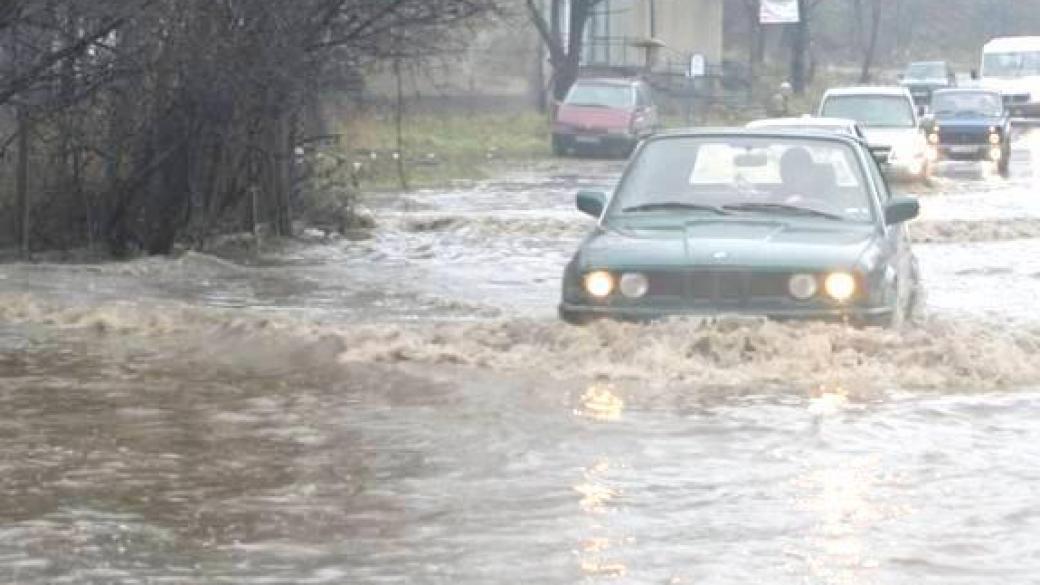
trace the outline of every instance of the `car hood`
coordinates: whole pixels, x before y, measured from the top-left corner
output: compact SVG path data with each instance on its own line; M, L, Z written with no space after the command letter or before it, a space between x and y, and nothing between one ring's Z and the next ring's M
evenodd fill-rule
M877 231L869 224L830 224L815 221L790 223L779 220L743 220L696 220L678 224L642 226L631 229L610 229L598 231L585 244L581 253L581 260L585 268L706 268L741 268L825 270L854 268L877 241Z
M902 128L869 128L863 128L864 134L869 145L874 146L893 147L913 145L920 135L920 131L916 127Z
M630 124L633 114L632 110L615 108L574 106L565 104L559 107L556 118L558 123L581 127L596 128L624 128Z

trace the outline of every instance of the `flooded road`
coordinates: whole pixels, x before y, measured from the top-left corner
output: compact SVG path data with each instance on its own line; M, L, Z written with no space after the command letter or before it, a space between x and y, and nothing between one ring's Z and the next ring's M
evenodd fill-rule
M591 222L572 209L575 189L612 186L622 165L607 161L560 161L511 170L497 179L451 189L367 200L381 226L368 237L278 246L250 263L201 254L100 265L0 264L0 583L702 583L1027 583L1039 572L1040 473L1040 321L1033 308L1040 276L1039 140L1027 134L1017 144L1013 177L1008 181L971 167L947 167L931 188L902 187L922 195L923 217L911 226L928 293L925 319L906 331L857 330L838 325L683 321L647 326L602 323L575 329L554 320L560 271Z

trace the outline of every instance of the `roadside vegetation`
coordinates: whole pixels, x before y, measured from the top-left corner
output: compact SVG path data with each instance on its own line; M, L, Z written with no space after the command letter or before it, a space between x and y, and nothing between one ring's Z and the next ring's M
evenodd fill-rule
M498 7L493 0L183 0L11 0L0 4L0 57L5 75L0 80L0 221L0 246L15 244L25 258L35 249L101 248L114 255L166 254L182 241L201 242L218 233L265 228L278 235L289 235L312 194L327 201L331 194L314 189L336 176L318 156L326 129L319 113L321 96L330 91L355 92L367 68L382 63L426 58L467 43L467 34Z
M351 180L365 190L394 190L440 186L455 180L484 178L492 170L516 161L545 158L550 155L549 140L549 124L547 116L533 110L479 111L421 111L405 113L399 146L393 108L379 107L360 114L338 116L340 156L348 163L345 167L352 176ZM396 156L403 156L400 167Z

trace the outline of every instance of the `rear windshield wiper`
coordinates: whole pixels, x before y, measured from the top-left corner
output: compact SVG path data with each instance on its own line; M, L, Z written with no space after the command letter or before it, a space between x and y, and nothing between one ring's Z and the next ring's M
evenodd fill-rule
M626 213L631 212L666 210L683 210L706 211L712 212L721 215L727 215L730 213L722 208L710 205L690 203L675 201L668 201L664 202L659 202L647 203L623 208L622 211Z
M846 218L840 215L814 209L779 203L743 203L741 204L731 204L722 206L722 209L733 211L752 211L781 212L795 215L810 215L835 220L844 221Z

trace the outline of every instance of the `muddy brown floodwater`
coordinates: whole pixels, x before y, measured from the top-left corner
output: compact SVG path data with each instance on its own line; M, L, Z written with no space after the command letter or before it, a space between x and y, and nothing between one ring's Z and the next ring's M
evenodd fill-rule
M912 228L928 291L926 316L904 331L861 330L837 325L680 321L644 326L605 323L578 329L554 319L560 271L590 224L572 206L575 189L615 183L621 166L604 161L562 161L509 170L493 181L368 201L381 225L369 238L283 246L247 263L198 254L117 264L6 264L0 273L0 582L24 584L513 583L882 584L1035 582L1040 560L1040 320L1033 309L1040 277L1037 138L1028 133L1017 141L1011 180L969 166L948 166L922 195L924 215Z

